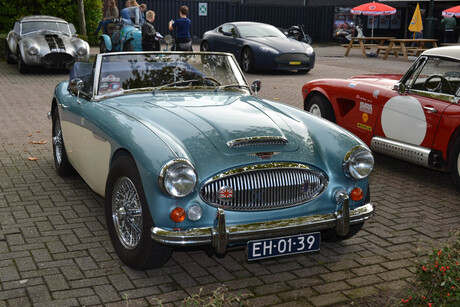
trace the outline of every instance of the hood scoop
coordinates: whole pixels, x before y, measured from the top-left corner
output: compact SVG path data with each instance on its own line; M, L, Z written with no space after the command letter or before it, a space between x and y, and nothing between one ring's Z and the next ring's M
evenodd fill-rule
M286 145L288 144L288 140L284 137L274 136L261 136L257 137L252 137L236 139L227 142L227 146L231 148L239 148L259 146L269 146Z

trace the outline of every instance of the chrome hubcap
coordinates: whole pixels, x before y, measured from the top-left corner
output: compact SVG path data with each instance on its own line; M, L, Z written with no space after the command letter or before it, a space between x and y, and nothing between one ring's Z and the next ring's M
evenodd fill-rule
M318 105L315 104L311 106L309 112L318 117L322 117L321 111Z
M55 153L55 157L58 164L61 164L62 162L63 146L62 138L62 134L61 127L59 121L56 121L55 126L55 131L54 136L52 139L53 144Z
M125 248L131 250L137 247L141 239L142 227L142 208L138 193L132 181L126 177L122 177L118 179L113 192L112 205L112 215L115 228L120 242Z
M245 70L249 70L248 69L250 65L250 58L248 52L249 51L245 51L243 54L243 65Z

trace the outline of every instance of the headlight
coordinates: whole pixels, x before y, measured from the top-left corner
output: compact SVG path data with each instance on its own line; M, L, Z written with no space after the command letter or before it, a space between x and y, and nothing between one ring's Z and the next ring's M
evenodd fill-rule
M28 49L28 53L31 55L35 55L38 54L38 48L35 46L30 46Z
M270 47L260 47L260 50L263 52L267 53L278 54L278 51Z
M159 184L161 189L166 193L174 197L184 197L193 191L196 185L197 180L197 176L194 168L190 162L184 159L175 159L166 164L162 169L160 173L159 180Z
M358 180L366 178L371 172L373 168L374 164L374 159L372 154L370 150L363 146L358 145L350 149L347 153L344 158L343 166L345 174L350 178Z
M82 47L80 47L77 49L77 53L79 56L83 56L87 54L87 52L86 48Z
M310 55L314 53L314 50L309 44L307 48L306 46L306 53Z

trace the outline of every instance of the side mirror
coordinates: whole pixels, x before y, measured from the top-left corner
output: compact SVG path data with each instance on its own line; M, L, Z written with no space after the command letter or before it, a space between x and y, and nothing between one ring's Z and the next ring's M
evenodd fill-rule
M72 79L69 84L69 90L78 97L80 92L84 87L84 83L81 79L77 78L73 79Z
M261 82L260 80L257 80L253 81L251 88L253 92L254 92L256 96L257 95L261 88Z
M221 27L219 27L218 30L218 32L222 33L223 32L223 28Z
M405 88L404 84L403 84L399 82L395 84L393 88L393 90L397 91L399 94L403 94L405 92Z

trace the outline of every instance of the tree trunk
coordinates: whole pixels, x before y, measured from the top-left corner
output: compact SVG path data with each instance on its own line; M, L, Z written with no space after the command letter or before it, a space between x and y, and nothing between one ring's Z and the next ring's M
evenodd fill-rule
M81 35L86 36L87 36L86 27L85 15L84 10L84 4L83 0L77 0L78 6L79 25L79 31Z

